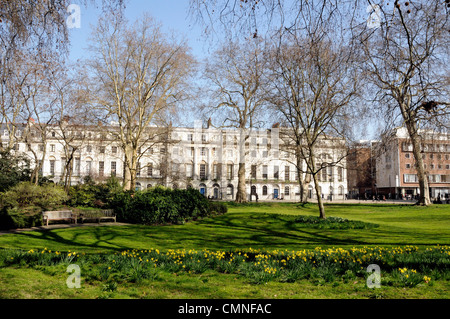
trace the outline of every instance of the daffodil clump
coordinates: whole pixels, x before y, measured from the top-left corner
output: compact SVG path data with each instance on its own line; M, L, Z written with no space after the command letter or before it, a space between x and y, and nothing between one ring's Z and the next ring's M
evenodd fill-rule
M32 267L36 265L51 266L61 264L67 265L74 263L84 265L84 275L87 280L138 282L145 279L153 280L158 278L159 272L175 274L199 274L209 271L242 276L254 283L263 283L273 280L284 282L292 282L303 279L319 279L329 283L340 279L346 282L357 277L367 277L367 265L375 264L379 266L384 276L391 276L397 284L406 287L413 287L419 284L431 284L436 277L450 279L450 246L437 246L424 249L409 245L400 247L364 247L342 248L338 247L295 250L277 250L267 251L250 248L244 250L224 251L172 249L161 251L157 249L138 250L134 249L111 253L87 255L76 251L63 252L50 250L46 248L39 250L32 249L28 251L8 250L0 251L0 267L15 265Z

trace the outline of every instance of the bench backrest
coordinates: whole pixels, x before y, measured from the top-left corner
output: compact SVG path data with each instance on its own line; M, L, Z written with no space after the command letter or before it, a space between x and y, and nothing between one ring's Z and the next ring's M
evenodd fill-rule
M68 218L72 218L73 216L73 214L71 210L67 210L65 211L44 211L43 214L45 216L49 219L57 219Z
M114 211L113 209L105 210L86 210L80 209L82 210L79 210L81 216L85 218L104 217L115 217Z

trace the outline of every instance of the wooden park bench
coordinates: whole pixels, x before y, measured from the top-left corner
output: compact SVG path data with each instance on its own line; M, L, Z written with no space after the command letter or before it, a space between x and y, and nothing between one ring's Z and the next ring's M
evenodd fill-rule
M70 210L63 210L61 211L45 211L41 214L43 214L43 220L47 227L50 220L66 220L73 221L76 225L77 221L77 216Z
M114 220L115 223L116 221L116 214L115 214L113 209L108 209L110 210L80 210L79 214L82 224L86 219L91 220L96 220L99 224L101 220L110 219Z

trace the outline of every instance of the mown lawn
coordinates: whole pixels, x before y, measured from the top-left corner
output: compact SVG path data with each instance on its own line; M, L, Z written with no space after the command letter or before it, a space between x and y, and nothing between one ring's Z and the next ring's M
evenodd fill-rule
M437 247L450 245L450 205L436 205L429 207L377 204L330 204L326 206L327 216L340 217L377 226L360 229L324 229L302 224L295 220L300 216L318 216L317 206L313 204L301 205L294 203L256 203L245 205L230 204L227 214L180 225L151 226L133 225L121 226L81 227L0 235L0 245L5 259L0 266L0 298L229 298L450 298L449 269L450 257L448 248L443 249L438 263L429 255L422 258L428 265L422 267L418 261L421 257L409 260L408 254L389 261L389 269L382 269L382 286L378 289L370 289L366 286L365 261L376 260L369 256L362 262L350 271L334 268L333 259L327 260L323 270L334 273L328 276L316 271L310 276L304 274L291 280L287 279L288 273L265 280L266 271L255 262L254 268L245 268L242 262L229 272L225 266L233 259L220 260L211 266L205 257L197 262L207 265L202 271L189 272L177 264L177 268L172 268L168 261L156 263L155 270L150 274L139 268L145 275L136 283L133 274L113 285L114 279L120 277L123 269L131 271L127 263L109 275L108 270L115 255L121 252L157 249L164 253L179 250L176 262L188 251L218 251L229 254L234 251L316 251L319 246L323 252L339 247L351 253L354 247L365 251L364 247L381 249L411 245L420 253ZM35 263L27 265L27 256L16 262L15 252L21 250L26 251L35 250L34 254L59 251L64 254L75 251L86 256L102 256L98 262L78 260L85 266L81 274L82 284L80 289L70 289L66 287L67 272L65 263L47 264L38 259ZM399 269L407 266L409 275L411 270L420 268L417 275L419 283L411 287L406 284L404 274ZM266 266L280 267L281 256L271 254ZM431 281L423 282L424 276L431 276ZM7 257L10 250L13 257Z
M226 250L251 248L264 249L289 249L294 250L319 247L359 247L367 245L395 246L400 245L450 245L450 205L435 205L431 207L422 207L378 204L370 205L354 205L334 204L326 206L327 216L341 217L351 220L356 220L379 225L379 227L370 229L319 229L300 227L294 222L295 216L304 215L318 216L317 206L311 203L304 206L293 203L261 203L229 207L229 212L224 215L192 222L182 225L151 226L135 225L123 226L81 227L66 229L57 229L40 232L26 232L0 236L0 248L40 249L45 248L62 251L73 250L81 250L85 252L101 252L134 249L144 249L157 248L162 250L173 249L219 249Z

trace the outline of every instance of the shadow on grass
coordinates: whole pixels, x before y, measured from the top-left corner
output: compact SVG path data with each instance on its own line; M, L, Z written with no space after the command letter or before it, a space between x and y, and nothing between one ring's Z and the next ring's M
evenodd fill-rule
M414 232L414 229L404 229L400 227L384 226L377 229L356 229L348 230L307 228L296 225L293 216L255 212L230 212L226 214L180 225L156 226L133 225L71 228L67 229L48 230L40 232L24 232L12 235L18 237L9 238L8 245L21 245L23 249L50 244L58 250L83 250L92 252L158 248L162 250L175 249L199 249L224 250L256 248L264 250L279 249L299 249L332 246L351 246L380 245L393 246L410 244L435 245L436 243L445 244L448 238L439 240L439 234L427 234Z

